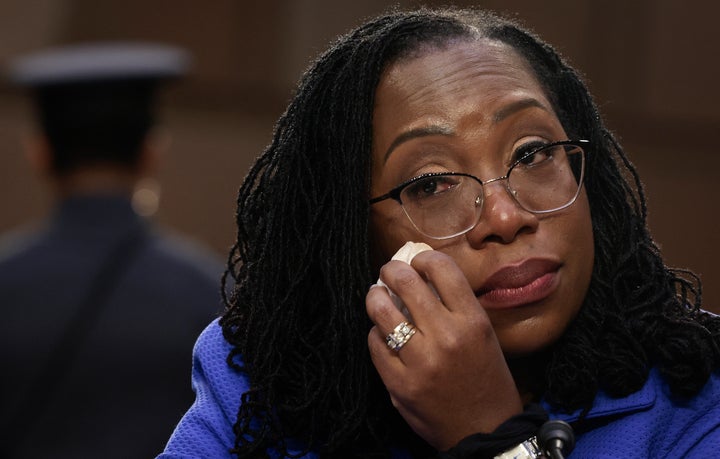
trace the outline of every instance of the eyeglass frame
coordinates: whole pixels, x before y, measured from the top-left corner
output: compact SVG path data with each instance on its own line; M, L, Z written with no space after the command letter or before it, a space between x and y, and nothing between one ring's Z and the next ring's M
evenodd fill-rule
M431 172L414 177L400 184L381 196L369 199L369 206L388 199L394 199L402 208L407 218L420 233L430 238L438 240L448 239L462 235L473 229L481 219L480 214L476 222L469 228L453 235L439 237L431 236L420 230L405 209L400 196L403 190L408 186L422 179L439 176L459 176L471 178L479 183L483 192L482 199L482 205L485 200L485 185L505 179L505 188L519 207L528 212L535 214L542 214L554 212L564 209L572 205L576 200L584 183L585 167L585 158L586 148L592 143L588 140L582 139L578 140L566 140L554 142L540 146L530 151L512 163L505 175L484 181L472 174L459 172ZM573 198L564 205L553 209L536 211L528 209L517 199L507 180L514 168L527 158L543 149L567 145L580 147L583 161L578 182L578 189Z

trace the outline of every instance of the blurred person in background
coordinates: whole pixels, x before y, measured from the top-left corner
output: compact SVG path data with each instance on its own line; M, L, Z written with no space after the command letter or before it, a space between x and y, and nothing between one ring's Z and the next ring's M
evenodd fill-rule
M30 90L35 105L39 131L27 144L27 154L35 169L46 179L55 199L53 211L41 229L16 231L0 238L0 306L4 317L0 330L3 374L0 393L2 433L0 457L104 457L131 458L151 457L161 451L175 424L194 399L189 383L190 351L198 333L221 311L220 277L224 264L200 244L157 228L146 217L157 209L157 194L147 185L157 173L159 156L167 145L156 129L156 92L161 85L185 75L190 58L184 50L164 45L144 43L92 43L43 51L12 61L8 67L10 80Z

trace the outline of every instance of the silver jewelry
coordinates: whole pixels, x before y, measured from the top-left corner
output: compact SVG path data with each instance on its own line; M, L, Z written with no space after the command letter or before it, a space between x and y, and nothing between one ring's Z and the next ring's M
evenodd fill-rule
M416 332L416 328L411 324L407 322L400 322L386 338L386 344L391 350L398 351L405 345Z
M495 456L494 459L536 459L542 457L542 452L538 446L537 438L534 436L520 444Z

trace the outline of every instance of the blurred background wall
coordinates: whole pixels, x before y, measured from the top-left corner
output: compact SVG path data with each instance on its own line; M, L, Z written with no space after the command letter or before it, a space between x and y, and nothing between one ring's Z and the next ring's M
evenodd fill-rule
M164 93L161 119L174 138L162 175L162 201L156 220L201 240L224 255L234 239L235 193L252 161L269 141L275 120L280 115L305 67L336 35L394 4L403 7L420 4L414 1L354 0L207 0L0 0L0 61L41 47L90 40L149 40L180 44L195 55L191 77ZM720 312L720 270L714 261L720 254L720 231L718 224L720 157L715 137L720 136L720 65L716 54L720 40L715 32L720 3L689 0L489 0L455 2L459 5L478 5L516 16L557 47L585 75L612 129L618 134L643 177L649 199L649 217L653 234L670 264L695 270L703 278L706 308ZM0 82L0 232L39 219L50 205L43 183L33 174L22 155L21 138L32 126L25 98L5 82Z

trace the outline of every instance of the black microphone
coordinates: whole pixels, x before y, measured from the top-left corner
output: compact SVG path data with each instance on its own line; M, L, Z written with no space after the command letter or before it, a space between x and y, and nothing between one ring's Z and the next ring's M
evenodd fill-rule
M564 459L564 454L569 454L573 449L575 445L575 439L572 427L567 422L556 420L552 420L544 423L540 428L537 435L538 442L541 449L552 459Z

